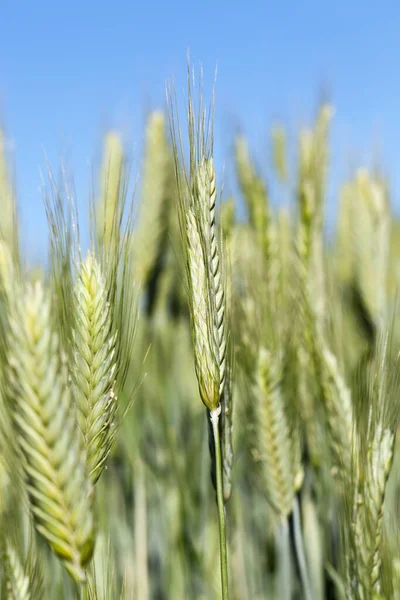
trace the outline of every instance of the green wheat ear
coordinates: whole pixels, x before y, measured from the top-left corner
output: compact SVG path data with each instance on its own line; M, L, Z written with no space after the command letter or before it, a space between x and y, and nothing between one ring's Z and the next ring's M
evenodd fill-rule
M141 191L141 197L138 224L133 237L133 249L136 278L144 285L148 284L150 278L157 265L163 257L165 250L170 209L173 204L176 190L173 155L168 140L164 113L160 111L154 111L149 116L146 128L146 141L143 164L143 173Z
M178 143L173 116L171 125L174 147L175 169L178 189L177 198L178 211L187 271L189 311L190 312L196 371L201 399L210 412L216 410L220 405L225 386L227 341L225 286L221 250L219 246L216 231L215 209L217 196L215 170L212 155L212 131L206 131L204 121L198 132L192 102L190 99L188 119L190 150L190 167L187 175ZM201 105L199 113L204 120L204 107Z
M0 236L9 247L13 253L18 251L18 237L16 211L16 202L10 176L9 168L7 162L4 132L0 129L0 206L2 207L0 229Z
M253 387L253 392L256 404L255 408L257 423L258 447L259 459L261 463L266 486L266 491L271 504L279 516L283 519L287 518L292 512L295 495L302 482L302 469L300 459L299 441L295 433L291 431L286 413L281 385L281 376L276 360L268 350L261 348L259 352L258 366Z
M240 135L236 138L235 145L235 157L237 177L242 194L246 204L249 216L249 221L256 234L256 238L260 248L267 261L270 257L272 248L271 229L270 225L271 217L271 213L270 202L266 185L257 172L251 158L247 143L244 137Z
M354 180L343 186L341 196L341 205L338 235L338 266L339 274L343 280L352 285L357 301L356 307L362 311L360 323L369 323L374 335L381 319L385 317L387 306L388 271L389 263L390 213L388 194L385 182L380 178L372 176L364 169L359 169Z
M286 131L282 125L276 124L272 130L272 151L273 165L281 183L286 183L288 179L287 150Z
M96 225L98 238L106 245L111 243L115 229L115 220L119 218L117 208L124 183L124 155L122 143L119 135L115 132L109 132L105 139L102 167L100 177L100 195L96 207Z
M85 580L85 566L92 556L95 536L91 503L91 487L87 478L80 433L76 423L76 414L68 379L67 369L57 335L52 326L51 304L41 282L37 282L35 286L29 285L24 289L18 290L10 309L9 350L8 364L10 400L26 482L32 516L37 530L46 540L74 580L80 582Z
M116 428L114 422L118 403L115 388L115 380L117 373L116 339L118 335L113 332L112 313L103 274L95 257L89 252L85 261L81 263L77 276L75 291L75 310L76 316L73 334L73 356L74 366L73 371L74 393L78 408L78 421L84 436L88 468L91 481L95 484L102 472L115 437Z
M351 469L351 480L347 489L348 503L344 525L344 538L348 545L346 549L349 557L346 573L348 597L355 597L363 599L381 597L393 597L386 594L382 565L385 532L384 525L385 500L388 480L393 464L395 440L399 422L399 353L393 360L390 335L380 331L364 381L358 381L355 409L355 424L352 442Z
M189 299L191 310L192 333L194 348L195 365L201 399L210 410L214 409L219 403L219 380L218 365L210 342L213 338L213 331L209 320L207 300L207 283L199 230L193 213L190 208L187 213L187 222L186 226L188 245L188 278L190 294Z

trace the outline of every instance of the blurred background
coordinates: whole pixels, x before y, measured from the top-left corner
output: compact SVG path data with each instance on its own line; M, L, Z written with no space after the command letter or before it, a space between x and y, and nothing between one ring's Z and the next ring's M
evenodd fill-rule
M146 116L150 110L165 107L165 82L174 80L179 101L184 101L186 89L186 53L189 48L193 67L203 64L205 87L210 92L216 66L218 70L216 89L216 155L218 174L225 167L225 188L229 196L235 185L231 164L233 137L237 130L243 130L250 141L260 168L267 172L270 167L268 132L274 120L282 121L292 134L309 121L321 99L332 102L336 110L331 136L331 188L329 192L329 215L333 219L337 185L356 165L378 163L390 174L393 203L396 207L399 185L397 165L400 161L398 111L400 89L398 70L400 11L395 2L346 2L341 0L323 5L315 0L270 2L256 1L245 3L207 0L189 5L185 2L78 2L58 3L40 0L33 4L21 1L2 0L0 16L0 119L5 129L7 145L15 172L24 238L30 246L30 260L43 259L45 218L40 188L40 171L45 171L47 159L56 175L62 158L73 172L78 203L85 203L92 184L92 169L97 165L104 132L112 127L121 131L126 151L133 165L132 177L138 176Z

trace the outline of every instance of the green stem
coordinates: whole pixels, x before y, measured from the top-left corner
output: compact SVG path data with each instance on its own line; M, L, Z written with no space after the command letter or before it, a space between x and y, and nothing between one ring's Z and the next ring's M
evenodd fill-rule
M290 547L290 539L288 521L286 517L279 525L276 531L276 540L278 552L278 567L277 580L278 588L276 591L277 596L282 600L291 600L292 596L292 571Z
M85 583L81 583L79 588L80 592L79 596L80 600L88 600L88 589L87 582L83 582Z
M225 514L225 510L223 494L222 471L222 464L220 440L219 425L219 417L221 413L221 406L217 406L219 407L213 411L211 411L210 416L213 429L213 433L215 448L216 474L217 494L217 499L219 523L220 545L220 556L221 576L222 596L222 600L229 600L228 581L227 552Z
M304 595L305 600L312 600L313 596L311 590L306 561L303 540L303 536L301 526L299 505L297 497L294 499L293 510L294 542L300 573L300 574Z

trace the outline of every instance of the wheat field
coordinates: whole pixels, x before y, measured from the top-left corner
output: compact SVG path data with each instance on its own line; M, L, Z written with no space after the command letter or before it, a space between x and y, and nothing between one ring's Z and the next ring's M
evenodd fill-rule
M283 124L274 126L270 133L271 162L268 181L244 134L236 135L230 157L236 177L235 194L224 194L222 171L214 163L213 100L209 103L189 83L186 115L178 112L174 92L168 87L166 109L151 111L145 124L145 145L135 197L128 192L131 174L120 134L112 130L104 138L103 159L92 201L86 202L90 225L90 245L81 244L77 213L66 183L56 186L49 173L49 189L44 198L49 234L49 266L29 269L24 255L10 165L0 132L0 518L0 593L7 600L65 599L188 600L379 600L400 600L400 452L396 439L400 413L398 288L400 257L397 222L391 207L388 181L382 172L358 168L340 187L335 225L326 221L333 106L320 104L312 123L290 140ZM296 144L296 161L289 161L288 144Z

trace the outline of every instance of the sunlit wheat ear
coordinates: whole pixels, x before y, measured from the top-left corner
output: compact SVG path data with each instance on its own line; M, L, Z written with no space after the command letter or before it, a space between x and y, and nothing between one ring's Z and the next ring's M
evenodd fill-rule
M385 183L382 179L371 175L364 169L359 169L354 180L343 186L341 196L341 203L338 236L338 264L339 274L344 281L352 286L356 301L354 305L359 314L360 324L364 325L366 334L374 334L381 319L385 316L387 305L387 293L389 258L390 228L390 211L387 188Z
M219 383L218 394L221 399L225 383L226 371L226 360L227 344L225 318L225 295L222 268L216 236L215 215L216 193L216 182L214 165L212 159L204 159L198 167L195 196L197 196L195 202L199 204L200 226L200 231L203 230L203 249L206 260L206 273L208 281L208 295L209 313L213 323L213 340L209 340L210 346L214 346L219 375Z
M360 598L369 598L373 594L381 594L381 577L383 512L386 486L393 459L394 435L389 429L383 429L379 425L369 443L366 465L358 464L358 488L354 503L354 520L352 525L354 530L356 561L360 592Z
M257 456L262 467L268 497L271 504L281 518L287 518L292 511L295 493L301 481L302 473L300 462L300 454L293 443L287 417L285 411L279 371L271 353L264 348L260 348L258 366L253 391L256 407L257 429Z
M0 238L9 246L11 253L18 252L18 239L16 206L16 202L9 167L7 163L6 142L4 134L0 127L0 205L2 209L0 225Z
M78 408L78 421L84 436L88 470L92 484L96 483L103 469L115 437L116 428L114 422L118 405L115 387L115 380L117 371L116 354L116 338L117 334L113 332L111 308L108 300L104 277L94 256L89 253L85 261L81 263L77 277L75 292L75 324L73 332L73 356L74 366L72 372L74 394Z
M265 255L268 259L270 248L270 241L268 235L269 224L271 216L270 211L269 200L265 183L257 173L251 158L247 143L243 136L237 136L235 143L235 157L237 177L248 211L250 224L256 233L257 240Z
M185 167L178 124L174 122L173 106L171 104L171 132L173 141L176 179L177 185L177 206L185 256L188 286L188 298L195 355L196 372L202 401L211 412L219 406L224 385L226 360L225 301L222 277L222 268L215 231L215 214L216 192L215 172L212 157L212 126L210 132L205 128L205 111L201 101L197 123L189 90L189 101L188 120L190 155L190 167L187 174Z
M15 267L13 263L13 257L8 244L4 240L0 239L0 289L6 298L10 295L15 277Z
M91 501L91 486L87 478L85 461L81 443L82 438L76 422L76 411L68 381L68 375L57 335L52 327L51 306L43 285L39 281L34 287L29 285L23 290L18 290L15 305L11 307L9 350L9 392L20 451L24 469L32 516L37 530L46 540L72 577L78 582L85 580L85 566L92 556L94 544L94 531Z
M320 317L324 314L325 296L323 240L324 201L328 164L328 140L329 124L334 111L329 105L322 105L318 113L313 130L305 129L300 132L299 139L298 203L300 216L297 240L297 252L300 259L299 268L301 276L305 278L305 282L312 296L316 313Z
M168 142L164 113L155 110L148 118L146 129L146 144L144 157L139 216L133 239L133 250L136 278L145 285L162 256L168 231L168 219L171 205L174 200L175 186L175 176L172 152Z
M96 208L96 226L98 238L106 245L112 243L113 233L116 226L115 220L119 218L117 208L121 191L124 184L123 180L124 176L124 155L122 143L119 135L115 132L109 132L105 138L103 160L100 177L100 193Z
M321 397L324 407L328 433L328 440L332 453L332 458L334 465L334 470L343 485L347 485L351 469L351 443L353 427L353 418L351 393L340 370L336 356L330 350L320 334L315 333L314 345L314 361L316 372L316 379L320 389Z
M273 165L280 181L283 183L287 182L288 178L287 151L287 147L286 132L283 126L277 123L272 130L272 153Z
M383 522L387 482L393 465L394 445L399 419L399 354L393 362L389 348L388 336L380 334L364 380L359 381L355 406L355 423L352 448L351 480L348 488L346 520L344 524L344 538L347 542L348 565L346 570L348 597L356 597L362 600L379 597L388 597L383 586L384 582L382 575L383 537L384 533Z
M200 395L204 404L211 410L215 409L219 403L219 376L218 365L214 351L214 344L210 344L210 338L213 342L213 326L210 320L208 301L208 290L203 253L198 227L193 212L189 207L187 212L186 221L188 265L189 298L196 373L199 386Z

